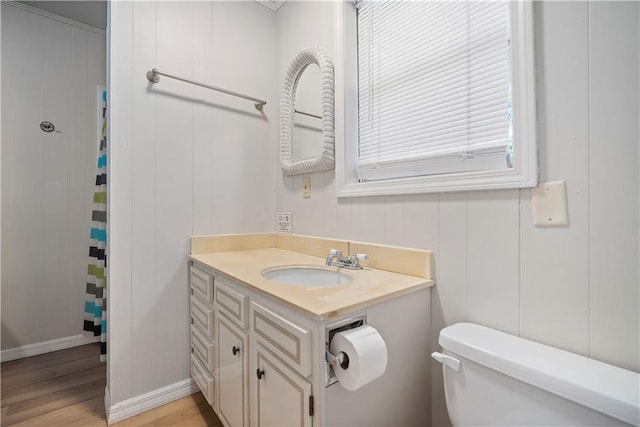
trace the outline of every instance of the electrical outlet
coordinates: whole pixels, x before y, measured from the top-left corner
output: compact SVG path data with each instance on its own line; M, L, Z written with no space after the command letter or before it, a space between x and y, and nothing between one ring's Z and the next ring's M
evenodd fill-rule
M291 230L292 224L292 214L289 212L278 212L276 215L276 231L279 233L291 233L292 229Z
M310 185L310 178L309 176L305 176L304 178L303 176L303 198L310 198L310 190L311 192Z

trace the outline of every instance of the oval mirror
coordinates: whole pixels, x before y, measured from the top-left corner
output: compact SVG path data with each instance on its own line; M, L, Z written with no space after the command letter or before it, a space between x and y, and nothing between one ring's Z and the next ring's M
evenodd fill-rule
M315 47L302 50L294 59L290 65L283 83L281 99L281 166L285 175L295 175L315 171L328 170L334 168L334 90L333 65L322 49Z

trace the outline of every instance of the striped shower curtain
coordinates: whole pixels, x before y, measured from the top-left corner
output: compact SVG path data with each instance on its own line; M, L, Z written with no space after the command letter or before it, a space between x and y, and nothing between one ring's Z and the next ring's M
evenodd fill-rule
M107 284L106 269L107 261L106 257L107 235L107 159L106 120L107 94L105 88L100 88L98 92L99 96L99 122L100 130L96 185L93 199L92 222L90 232L89 257L87 276L84 322L84 330L90 332L95 336L100 336L101 346L100 361L106 361L107 343Z

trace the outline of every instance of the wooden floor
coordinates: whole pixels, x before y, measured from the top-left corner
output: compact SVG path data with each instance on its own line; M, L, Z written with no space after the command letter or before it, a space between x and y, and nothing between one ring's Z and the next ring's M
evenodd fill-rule
M0 375L1 389L1 426L106 426L104 406L104 392L106 381L106 365L99 361L99 343L82 346L47 354L2 363ZM220 422L200 392L115 424L119 427L132 426L221 426Z

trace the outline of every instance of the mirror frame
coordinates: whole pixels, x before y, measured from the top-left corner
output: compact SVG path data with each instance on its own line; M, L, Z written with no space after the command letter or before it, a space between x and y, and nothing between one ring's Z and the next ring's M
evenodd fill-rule
M290 64L282 86L280 116L280 164L285 175L296 175L316 171L330 170L334 168L335 159L334 152L335 130L334 85L334 68L326 53L320 47L310 47L299 52ZM322 99L322 151L316 156L310 158L294 161L293 156L293 139L295 104L295 93L300 78L304 71L311 64L316 64L320 67L321 77Z

